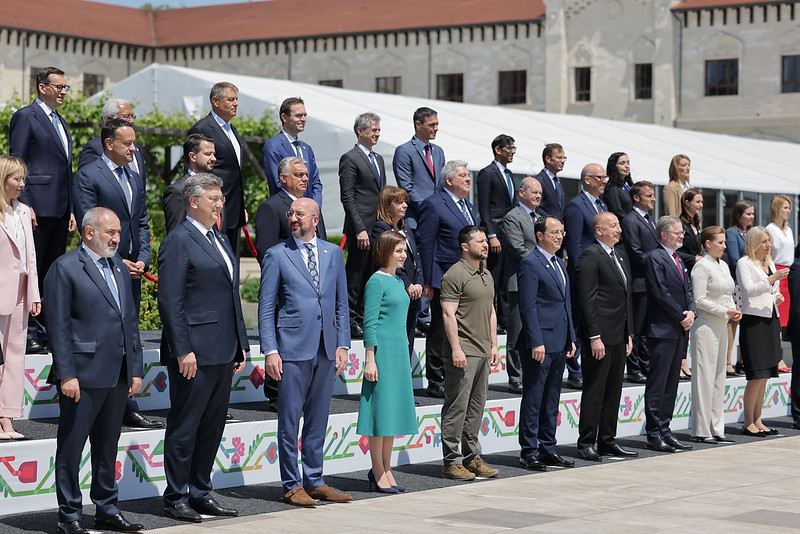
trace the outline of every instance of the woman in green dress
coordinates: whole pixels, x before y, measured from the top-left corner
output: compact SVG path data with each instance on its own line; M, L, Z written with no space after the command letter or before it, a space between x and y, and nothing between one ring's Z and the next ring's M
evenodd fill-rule
M368 436L372 468L368 474L370 488L383 493L395 493L406 490L397 484L391 471L391 455L395 436L415 434L418 429L414 404L412 380L408 360L408 340L406 334L406 321L409 299L402 280L394 273L404 265L406 257L406 238L396 231L387 231L379 236L373 248L373 255L376 265L381 266L367 282L364 298L364 342L366 358L364 370L357 428L358 434Z

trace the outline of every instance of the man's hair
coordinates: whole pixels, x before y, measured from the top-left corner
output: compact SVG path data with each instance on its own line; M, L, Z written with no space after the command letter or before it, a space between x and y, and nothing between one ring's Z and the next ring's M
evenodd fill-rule
M46 67L39 70L36 74L36 89L38 94L38 88L39 84L49 84L49 75L58 75L62 76L65 74L64 71L55 67Z
M640 180L633 184L630 191L631 197L637 196L641 197L643 193L643 190L648 188L655 190L654 186L651 182L644 180Z
M458 234L458 239L459 245L465 244L470 242L472 234L479 232L486 234L487 232L485 228L481 226L475 225L467 225L460 230Z
M126 121L122 119L115 118L109 120L108 123L103 126L101 130L101 142L104 149L105 149L105 141L110 138L113 139L115 138L116 132L119 128L126 127L131 127L131 124Z
M207 188L216 187L221 189L222 185L222 179L211 173L198 173L187 177L183 191L183 202L185 207L189 208L189 201L190 197L201 197Z
M118 98L112 98L105 103L102 110L102 118L103 124L108 123L112 119L117 118L121 107L125 105L129 105L129 102L126 100Z
M212 88L210 92L209 98L213 103L213 98L222 98L224 95L227 89L233 89L238 95L238 88L233 84L229 82L217 82Z
M278 175L288 175L290 172L290 166L294 164L302 164L307 166L307 161L301 157L293 156L283 158L279 163L278 168Z
M193 133L188 135L187 134L183 147L183 151L184 163L188 166L190 162L189 157L189 153L198 153L201 149L201 142L209 142L213 144L213 139L201 133Z
M420 107L414 112L413 119L414 124L418 123L423 124L428 116L437 116L438 114L436 111L428 107Z
M379 267L385 267L389 264L389 260L398 244L403 243L405 246L406 238L398 232L391 230L389 230L382 233L376 240L372 253L375 264Z
M563 148L560 144L556 143L550 143L546 144L543 150L542 157L543 163L547 157L552 157L554 153L559 152L564 152Z
M656 228L657 235L660 241L662 238L662 232L667 232L670 227L677 223L680 227L681 223L680 218L668 215L664 215L657 221Z
M304 105L304 100L300 97L289 97L284 100L281 104L279 111L279 117L285 114L288 116L291 112L291 107L297 104L301 104ZM282 124L283 122L282 118L281 120Z
M442 179L452 178L455 174L457 168L462 167L468 168L468 162L461 160L451 160L446 162L442 170Z
M544 235L546 232L546 224L548 219L554 219L560 223L561 222L559 218L551 215L548 215L537 218L534 224L534 228L535 234L541 233Z
M82 235L85 235L85 230L87 226L91 226L92 228L97 229L101 218L109 213L113 213L113 211L107 208L99 206L95 206L86 212L81 222L81 231Z
M491 146L493 154L494 154L495 149L500 148L504 148L509 146L515 142L514 138L508 135L504 134L500 134L492 141Z
M371 112L367 112L359 115L355 120L354 127L354 131L357 136L358 134L358 130L369 130L374 122L380 123L381 119L377 114Z

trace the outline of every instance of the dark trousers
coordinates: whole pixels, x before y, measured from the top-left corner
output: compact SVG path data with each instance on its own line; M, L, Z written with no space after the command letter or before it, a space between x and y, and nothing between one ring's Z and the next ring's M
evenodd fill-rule
M368 278L374 271L371 249L362 250L357 247L357 237L353 234L346 234L348 254L345 270L347 281L347 288L350 317L351 322L355 322L360 325L363 321L363 300L364 288Z
M675 338L655 338L649 337L647 341L650 358L650 371L648 375L645 390L645 407L646 423L645 427L648 438L668 437L672 435L670 425L673 415L679 380L681 361L687 350L688 333L684 333Z
M56 493L59 506L59 521L64 523L82 519L82 500L79 476L82 459L82 453L87 437L90 441L92 476L90 498L96 506L95 518L104 519L118 514L118 487L115 479L117 450L126 398L129 388L125 380L120 380L116 387L108 388L81 388L79 403L60 393L59 402L60 411L55 462Z
M577 278L574 273L570 276L571 298L571 307L574 331L579 333L580 329L582 315L577 298ZM566 366L569 377L583 377L581 366L581 358L582 349L581 338L575 339L575 351L573 357L566 360Z
M584 338L583 345L586 351L582 366L584 379L580 410L578 448L592 447L597 443L601 448L613 444L615 440L626 356L626 344L605 345L606 355L598 361L591 355L590 340Z
M171 358L167 364L171 406L167 419L164 443L164 468L167 486L163 495L165 506L173 506L179 503L200 503L211 499L210 493L212 489L211 472L224 429L229 401L234 362L215 365L199 365L194 379L186 379L179 373L177 359Z
M543 364L535 361L529 351L520 354L523 372L523 393L520 407L519 438L522 457L534 456L539 452L555 454L557 422L563 371L565 366L566 352L546 353Z
M69 212L61 217L37 217L37 228L33 230L34 247L35 247L39 289L41 295L44 295L43 285L46 274L54 261L65 253L68 238ZM28 339L36 339L44 342L48 341L44 313L37 316L30 316L28 326ZM77 221L80 226L81 221Z
M522 383L522 370L519 352L515 348L522 328L519 310L519 293L516 291L511 291L507 293L509 306L506 349L506 368L509 385Z
M440 298L441 290L438 288L434 288L434 294L430 302L431 327L426 340L426 378L429 386L444 387L444 382L445 372L442 353L444 338L444 331L443 316Z
M630 355L627 359L627 373L632 374L639 372L647 375L649 366L649 356L647 346L647 340L644 334L646 321L647 294L643 292L634 292L632 295L634 334L634 342L632 351Z
M791 342L793 359L790 391L791 405L791 416L796 424L800 424L800 370L797 369L800 367L800 340L796 340L792 339Z
M506 329L508 324L509 306L508 297L505 290L505 263L506 265L505 251L503 250L500 255L489 252L487 260L487 268L492 275L494 281L495 297L495 305L497 316L497 325Z
M413 362L413 357L414 347L417 316L420 310L421 303L419 297L418 299L410 301L407 318L407 334L409 342L409 355L412 362Z

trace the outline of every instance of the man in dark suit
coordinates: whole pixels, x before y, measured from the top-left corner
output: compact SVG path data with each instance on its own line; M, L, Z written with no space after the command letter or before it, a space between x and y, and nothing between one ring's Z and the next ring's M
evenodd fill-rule
M445 156L443 150L437 145L430 142L436 138L439 125L437 112L430 108L422 107L416 110L413 117L415 134L409 141L398 146L395 150L393 161L393 170L398 186L406 190L409 195L409 204L405 220L407 226L413 230L417 228L417 222L421 213L421 205L424 200L439 190L442 185L442 169L445 163Z
M18 200L29 206L32 214L40 294L43 289L43 282L52 263L65 252L68 234L76 229L76 221L72 211L72 139L66 122L55 110L63 104L65 96L69 89L63 71L54 67L47 67L38 71L36 77L37 99L31 104L16 111L10 120L9 139L10 154L25 161L28 171L26 186ZM47 335L45 325L45 313L36 317L30 316L26 353L47 353Z
M303 99L296 97L290 97L283 101L279 110L279 116L282 126L282 130L264 144L262 151L262 161L267 178L270 195L276 194L281 188L278 171L278 166L281 160L287 157L299 157L305 160L309 175L307 188L304 197L313 199L321 209L323 198L322 184L312 147L298 138L299 134L305 130L307 114Z
M230 121L236 116L238 107L238 87L228 82L218 82L211 88L210 97L212 110L208 115L197 122L189 129L188 134L199 133L213 139L215 150L214 174L223 180L222 190L225 200L220 227L228 238L238 262L240 238L240 229L245 225L247 216L244 203L243 180L244 143Z
M520 262L517 275L519 290L522 331L517 346L521 357L523 373L523 395L520 407L519 438L521 449L520 463L526 469L545 471L547 466L572 467L574 462L563 458L556 451L556 433L562 377L566 359L571 358L575 350L575 335L571 308L570 285L563 260L555 256L563 241L563 225L556 217L548 216L537 220L535 227L538 246Z
M636 452L623 449L615 441L626 357L631 353L633 326L631 290L631 273L627 257L622 247L617 247L622 230L616 216L609 212L602 212L594 217L596 241L584 250L577 263L577 290L582 318L579 334L582 338L584 383L581 400L578 447L578 457L588 461L602 461L602 455L625 457L639 456Z
M800 307L800 257L797 257L790 268L790 272L788 276L788 280L790 303L788 323L787 328L788 336L791 342L793 362L790 389L790 413L793 420L793 427L800 430Z
M320 209L312 199L300 198L292 203L289 214L292 237L268 250L263 262L259 300L259 333L261 350L266 356L266 372L279 383L280 399L278 410L278 450L284 502L298 506L316 506L316 499L338 502L352 501L352 496L334 491L323 480L324 445L334 377L346 368L350 342L346 279L343 258L339 248L316 237L315 229ZM298 430L301 416L304 420L302 434L302 477L298 466Z
M623 231L622 238L630 263L632 274L632 287L634 326L634 344L633 349L627 360L627 380L634 383L645 384L649 361L646 342L645 327L647 304L647 294L645 282L645 256L660 245L655 228L655 223L651 214L655 201L654 185L646 181L639 181L632 186L631 193L634 204L633 210L622 219L621 224Z
M508 301L505 290L503 272L505 267L506 255L503 249L503 218L515 205L517 201L513 175L507 167L513 160L516 150L513 137L501 133L491 143L494 159L487 167L480 170L477 177L478 210L482 226L487 229L490 248L490 252L487 262L487 267L492 274L495 284L496 303L498 324L502 334L508 323Z
M377 214L378 193L386 183L386 177L383 156L372 151L380 136L380 119L375 113L363 113L356 118L354 128L358 141L355 147L341 156L339 163L340 198L345 212L344 231L346 237L348 254L346 265L351 338L363 338L363 293L368 277L373 272L370 236Z
M187 178L192 175L200 173L212 173L216 161L214 140L200 133L188 134L183 146L184 162L186 169L186 174L165 188L163 196L163 205L165 218L166 232L169 233L180 225L186 219L186 211L183 201L183 190Z
M535 177L540 183L542 187L542 196L541 209L548 215L554 216L563 221L563 210L565 206L564 190L557 176L563 169L566 159L563 148L559 143L551 143L546 145L543 151L542 156L544 167Z
M673 435L670 428L677 392L681 362L687 351L688 333L697 315L689 272L675 251L682 245L684 235L680 219L670 216L662 216L655 227L661 245L646 255L645 268L646 289L648 294L646 335L650 362L645 391L645 404L647 448L661 452L674 452L679 449L692 449L691 445L679 442Z
M112 119L121 119L127 122L132 126L135 126L136 117L129 103L123 99L112 98L105 103L102 112L102 121L104 126L108 125ZM93 164L103 154L104 150L101 136L97 136L88 141L82 149L79 158L79 163L78 170L89 164ZM142 183L146 186L147 182L146 175L146 169L142 149L139 145L135 143L135 150L133 160L128 164L128 168L139 176Z
M522 394L522 371L520 357L516 347L521 328L517 274L519 262L536 247L536 237L534 227L535 219L546 215L539 206L542 196L541 184L534 178L529 176L521 181L518 192L519 205L510 210L503 220L503 245L506 256L505 277L505 289L509 300L508 331L506 346L506 369L508 377L508 392Z
M249 346L240 302L238 265L225 235L217 231L215 226L223 208L222 180L213 174L201 173L187 178L183 193L187 219L163 240L158 256L159 276L158 306L164 327L161 346L161 362L168 368L170 407L164 441L164 467L167 485L164 494L165 514L180 521L201 522L200 514L234 517L239 512L221 506L212 496L211 473L215 456L224 430L233 374L243 371Z
M420 206L421 214L417 231L417 242L423 266L424 287L423 295L430 300L431 327L426 340L426 363L427 395L438 398L444 398L444 368L442 358L442 348L444 340L444 327L440 300L441 280L444 273L461 258L461 250L458 239L458 233L465 226L477 223L477 218L472 204L466 200L471 187L471 177L465 161L453 160L446 163L442 171L444 186L441 190L424 200Z
M83 244L54 262L45 280L44 291L53 359L53 364L48 381L58 386L60 411L55 462L56 491L59 505L59 533L80 534L88 532L81 526L82 502L79 475L86 438L90 438L92 469L91 499L96 504L95 529L134 532L143 529L142 525L129 523L119 512L115 465L126 397L140 390L143 373L142 349L137 322L137 311L132 300L129 273L117 253L121 228L118 217L109 209L97 207L88 211L82 220Z

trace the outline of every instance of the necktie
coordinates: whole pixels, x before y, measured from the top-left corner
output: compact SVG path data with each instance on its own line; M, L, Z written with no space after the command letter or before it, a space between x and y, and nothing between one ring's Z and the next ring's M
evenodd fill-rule
M310 243L304 243L307 249L308 261L308 269L316 290L319 291L320 284L320 280L318 268L313 245Z
M467 224L474 224L471 216L467 208L466 203L464 199L460 199L458 202L459 205L462 213L464 217L467 222Z
M514 196L514 186L512 174L510 170L504 168L504 173L506 178L507 186L509 193L510 198L513 204Z
M425 154L428 167L432 177L435 179L435 175L433 163L432 159L431 150L430 144L426 144L425 147Z
M600 213L604 211L605 211L604 203L598 198L595 202L597 212Z
M683 270L680 263L679 258L676 252L673 252L673 256L677 269L678 267L679 274L682 280L684 280L684 275Z
M299 140L292 141L293 146L294 144L295 152L297 157L304 158L303 153Z
M51 121L61 142L65 152L68 156L68 146L66 141L62 133L58 116L55 110L50 112Z
M565 280L562 272L555 256L551 256L551 263L557 275L556 277L561 284L562 290L565 285Z
M114 283L113 277L113 273L108 258L100 258L100 262L102 265L102 270L105 280L110 291L119 309L121 310L121 306L119 293Z
M225 131L230 141L237 158L237 164L241 165L241 148L237 140L230 123L227 123L224 128Z
M564 196L563 189L557 176L554 175L553 178L554 185L557 195L558 203L560 208L563 208Z
M210 243L215 253L224 260L224 264L225 263L228 270L229 278L230 276L232 280L233 274L232 270L233 266L226 254L221 251L217 244L216 238L213 230L207 230L206 236Z
M375 159L374 154L371 150L369 153L369 158L375 170L377 178L378 185L380 186L381 175Z
M612 247L610 254L610 255L612 259L616 265L622 277L626 285L627 283L627 277L626 277L621 265L615 253L615 251Z
M644 217L647 222L654 228L655 228L652 218L649 214L650 213L645 213Z
M132 201L131 192L129 186L127 175L123 167L119 166L115 170L116 175L124 195L129 212L131 211L131 207Z

